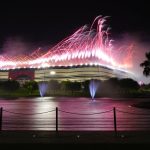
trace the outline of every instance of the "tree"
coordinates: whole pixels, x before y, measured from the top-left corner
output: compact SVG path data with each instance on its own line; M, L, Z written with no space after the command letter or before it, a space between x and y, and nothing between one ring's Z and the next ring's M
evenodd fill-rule
M109 79L104 81L106 87L107 86L109 87L107 88L115 89L115 91L119 84L119 79L117 78L111 78Z
M70 81L62 81L61 84L61 89L65 91L69 90L70 88L69 84L70 86Z
M26 88L30 95L31 94L33 93L33 91L38 89L38 83L35 81L31 81L27 82L24 82L26 83L22 86L25 88Z
M79 82L72 82L72 90L76 91L80 91L81 89L81 83Z
M4 90L10 91L14 91L18 89L19 89L20 85L18 81L12 80L7 80L9 81L4 81L1 86Z
M139 65L142 67L144 67L143 73L145 76L149 76L150 74L150 52L149 52L145 54L146 58L146 60L142 63Z
M53 91L55 95L55 91L61 90L60 89L60 85L58 81L56 80L50 80L49 83L49 89Z
M74 93L74 91L80 91L81 89L81 83L79 82L70 82L69 86L71 91L72 91L72 96Z
M4 81L0 81L0 89L3 89Z
M121 88L122 88L126 90L134 89L135 90L139 89L140 86L139 85L135 80L128 78L124 78L126 79L122 79L118 82L121 82L119 83Z
M85 92L89 91L89 86L90 80L85 80L87 81L82 82L82 85L84 89L84 93Z
M106 80L101 83L101 88L100 92L103 96L103 94L108 96L109 95L115 94L119 92L120 88L119 90L119 79L117 78L111 78L107 80Z

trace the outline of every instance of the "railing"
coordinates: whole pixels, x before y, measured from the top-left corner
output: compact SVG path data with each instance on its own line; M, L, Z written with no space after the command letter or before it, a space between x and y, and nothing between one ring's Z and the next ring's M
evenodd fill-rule
M108 130L108 127L111 130L113 130L113 118L111 117L101 117L102 114L110 113L111 116L113 110L108 110L103 112L87 113L81 113L71 112L59 109L58 110L59 115L60 114L58 120L59 118L59 125L58 123L59 129L60 130L73 130L88 131L97 130L95 131L102 130ZM68 117L63 117L63 116L67 116ZM66 115L63 115L64 114Z
M150 114L146 113L138 113L123 111L118 109L114 107L113 109L101 112L87 113L81 113L71 112L63 110L57 108L52 110L38 113L19 113L11 111L4 109L1 106L0 111L0 131L5 130L36 130L40 128L40 130L44 130L46 129L58 132L61 131L70 130L91 131L95 129L96 131L109 130L114 131L115 135L117 135L117 131L126 130L135 130L139 129L150 130ZM39 115L44 115L45 114L49 117L44 117L40 116L40 118L39 119ZM50 116L49 113L56 113ZM32 116L38 116L37 118Z

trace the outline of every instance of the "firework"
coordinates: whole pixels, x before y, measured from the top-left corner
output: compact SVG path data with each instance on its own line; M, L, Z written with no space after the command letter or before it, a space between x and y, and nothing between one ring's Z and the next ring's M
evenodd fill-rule
M91 26L89 27L85 25L80 28L73 34L60 42L53 47L49 49L47 53L43 54L39 54L36 50L32 55L28 56L18 56L14 57L4 56L0 56L0 69L3 70L13 69L20 68L43 68L59 66L67 66L90 65L100 65L109 67L113 68L115 67L125 69L123 68L131 67L132 63L131 61L132 59L132 47L121 50L114 49L113 44L113 39L109 39L110 29L108 26L107 28L105 24L107 17L97 16L94 20ZM96 25L96 28L94 28L94 25Z

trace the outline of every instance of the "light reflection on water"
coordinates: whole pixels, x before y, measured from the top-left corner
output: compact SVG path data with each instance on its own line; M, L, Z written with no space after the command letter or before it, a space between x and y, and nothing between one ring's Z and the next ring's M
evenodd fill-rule
M50 112L47 111L55 110L56 106L60 110L68 112L79 113L78 115L72 114L67 113L59 111L59 130L113 130L113 111L105 113L100 114L88 115L83 115L86 114L97 113L106 111L111 110L115 107L120 110L135 113L149 113L150 115L150 110L131 107L132 104L137 103L144 99L123 99L101 98L97 98L94 102L89 98L78 98L68 97L70 98L62 97L39 97L35 98L21 98L14 100L8 100L0 99L0 107L3 107L3 109L10 112L3 112L3 130L43 130L55 130L55 119L56 111ZM132 115L124 113L117 112L117 124L119 130L137 130L136 125L140 130L146 129L150 129L150 117L145 118L145 116L141 118L141 116ZM33 115L21 115L9 113L11 112L27 114L35 114ZM145 98L144 101L148 101ZM124 123L126 125L124 128ZM142 129L140 125L142 124Z

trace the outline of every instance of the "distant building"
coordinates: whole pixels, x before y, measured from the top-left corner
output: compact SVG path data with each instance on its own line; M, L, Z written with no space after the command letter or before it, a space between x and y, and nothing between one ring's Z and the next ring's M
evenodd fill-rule
M30 80L34 80L38 82L41 81L57 80L60 81L68 80L73 81L81 81L93 79L105 80L111 78L116 77L121 78L125 78L129 76L128 73L124 72L125 71L116 70L101 66L85 66L85 65L83 66L64 67L42 68L44 69L17 69L6 71L0 71L0 80L9 80L7 79L17 80L20 82L24 82Z
M0 81L4 81L9 79L9 71L4 71L0 70Z
M66 80L77 81L81 81L93 79L105 80L114 77L122 78L129 77L129 75L126 71L122 71L124 67L126 69L131 66L132 58L132 45L128 48L124 49L114 50L112 43L113 39L109 39L109 27L105 26L106 17L99 15L94 20L90 27L84 26L80 28L74 33L58 43L52 47L44 54L39 52L39 49L34 52L28 56L21 55L12 57L8 56L0 56L0 80L4 80L9 79L17 80L21 82L28 80L43 81L43 80L48 81L54 79L60 81ZM93 25L97 22L97 26ZM126 51L126 54L123 52Z

